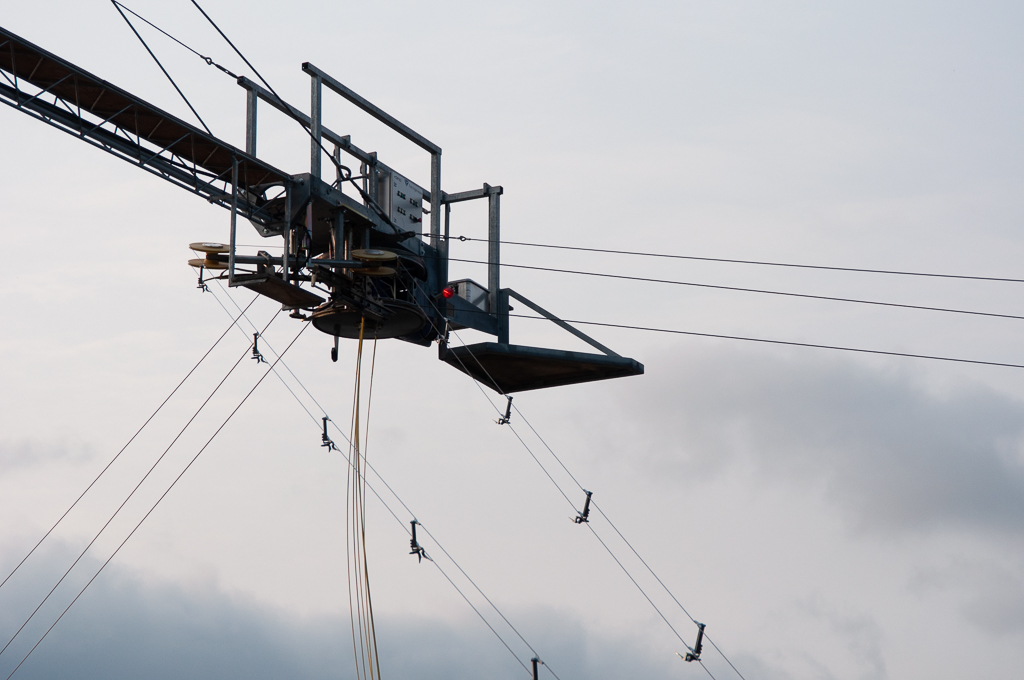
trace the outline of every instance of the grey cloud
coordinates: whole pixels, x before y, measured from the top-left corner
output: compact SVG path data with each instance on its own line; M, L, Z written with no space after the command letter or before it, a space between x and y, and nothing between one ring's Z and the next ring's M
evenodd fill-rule
M963 615L987 632L997 635L1015 634L1024 633L1024 582L1019 575L1003 575L981 585L974 597L962 607Z
M962 557L948 565L921 570L910 583L911 589L919 594L939 593L946 597L955 597L959 602L959 608L964 617L989 634L995 636L1018 635L1024 634L1024 564L1011 562L1003 564Z
M282 678L348 678L354 676L348 616L300 618L228 595L209 585L188 587L165 583L153 584L113 565L99 578L15 675L18 680L70 677L85 680L116 677L241 679ZM495 638L470 612L459 622L379 616L377 629L384 676L453 680L521 678L527 675ZM507 612L561 678L698 678L699 668L680 668L673 656L653 663L642 640L617 641L598 638L586 630L580 622L555 611ZM5 643L50 584L48 572L67 556L65 551L51 551L40 560L49 568L22 573L0 592L0 635ZM26 633L0 659L0 672L6 677L57 615L60 607L42 610L39 621L26 628ZM520 650L522 660L529 666L529 650ZM9 563L12 550L6 548L3 563ZM508 633L506 639L517 648L515 637ZM66 604L74 593L58 597Z
M18 469L32 467L56 461L73 462L83 462L93 458L93 451L87 446L45 441L27 440L14 441L8 440L0 440L0 472L8 472Z
M875 680L885 680L888 676L882 648L882 632L876 620L868 614L840 611L836 607L827 605L818 597L803 603L804 611L836 632L841 639L847 640L848 651L856 660L858 665L867 669L859 676Z
M774 354L688 348L687 353L651 362L644 386L624 387L629 420L644 425L627 433L637 443L630 447L645 468L671 478L713 473L728 465L747 462L777 478L802 481L819 480L832 500L851 511L854 522L862 528L892 531L954 527L1024 533L1024 461L1021 456L1024 404L989 389L961 385L949 396L932 394L909 376L869 369L850 361L803 356L786 360ZM606 441L622 440L606 428Z

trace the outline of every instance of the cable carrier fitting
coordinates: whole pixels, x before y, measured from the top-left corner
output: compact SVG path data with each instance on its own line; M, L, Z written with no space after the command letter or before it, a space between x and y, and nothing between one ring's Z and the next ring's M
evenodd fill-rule
M593 493L592 491L584 490L585 498L583 510L577 512L577 516L571 519L577 524L589 523L589 516L591 500Z
M411 535L410 544L411 552L408 554L417 556L419 563L425 558L429 561L433 561L427 554L424 548L418 543L416 526L421 526L419 522L414 518L410 522Z
M692 647L687 646L688 652L685 656L678 653L675 654L687 662L700 661L700 657L702 650L702 644L705 627L704 623L695 622L698 630L695 645Z
M504 416L499 416L499 418L496 422L500 425L504 425L511 422L511 415L512 401L513 397L509 395L505 395L507 400L505 413Z
M337 450L336 446L328 434L327 428L327 424L331 419L325 415L322 419L323 429L321 439L321 446L329 449L327 450Z
M251 358L259 363L268 363L259 350L258 343L260 333L254 331L253 336L253 340Z

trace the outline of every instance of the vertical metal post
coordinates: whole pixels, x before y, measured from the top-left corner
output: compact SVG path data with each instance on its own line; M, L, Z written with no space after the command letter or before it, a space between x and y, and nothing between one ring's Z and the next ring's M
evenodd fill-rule
M489 309L492 314L499 314L500 288L500 198L502 191L501 187L494 187L484 184L484 189L488 196L488 293Z
M379 205L381 201L379 193L379 174L377 170L377 152L369 152L370 160L366 174L366 191L373 201Z
M533 680L538 680L538 665L540 661L537 657L531 658L532 668Z
M310 117L311 155L310 175L319 179L321 175L321 126L322 104L322 80L320 76L311 76L311 110Z
M431 194L430 201L431 205L430 224L431 244L435 249L439 248L441 201L441 153L439 149L436 153L431 154L431 186L430 190ZM443 281L438 284L443 286L446 281Z
M283 251L282 260L283 274L285 282L289 282L289 267L291 220L292 187L290 182L286 185L285 208L285 224L283 232Z
M309 252L311 248L313 228L313 202L311 198L306 206L305 227L302 237L297 247L298 250L306 249L307 262L309 257Z
M339 209L334 218L331 259L345 259L345 225L344 212Z
M237 157L232 157L232 199L230 221L228 281L229 288L234 285L234 275L236 240L237 208L238 198L238 162Z
M342 192L343 184L342 180L343 178L341 167L341 147L335 144L333 152L333 157L335 161L336 178L338 190Z
M445 203L444 206L445 213L444 218L444 238L440 248L442 260L440 269L441 271L441 277L440 285L447 285L449 278L449 255L450 215L451 207L449 203Z
M509 344L509 296L508 289L499 291L497 317L497 342L500 344Z
M257 113L258 93L253 89L247 89L246 120L246 153L251 156L256 156L257 123Z

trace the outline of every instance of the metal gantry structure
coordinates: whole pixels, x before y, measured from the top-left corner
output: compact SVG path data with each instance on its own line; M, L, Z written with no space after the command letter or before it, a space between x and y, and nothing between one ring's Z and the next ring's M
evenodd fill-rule
M500 286L500 186L483 185L478 189L448 194L441 186L441 148L311 63L301 65L312 86L309 115L245 76L236 79L246 94L245 149L240 149L0 27L0 101L225 208L231 213L228 244L192 243L204 256L193 261L203 271L216 269L231 287L243 286L272 299L334 338L395 338L425 346L438 342L440 358L501 394L641 374L642 364L621 356L517 292ZM323 98L328 92L338 95L426 151L430 157L430 188L423 188L323 123ZM450 212L453 204L474 200L488 201L487 286L470 280L448 281ZM303 125L310 142L310 172L290 174L257 157L257 112L262 101ZM565 351L509 343L509 299L515 299L596 349L599 353ZM237 218L246 219L262 237L281 239L281 254L243 253L237 244ZM494 336L494 341L450 347L449 332L467 327ZM333 179L325 176L322 161L327 156L334 167ZM346 162L358 161L358 175Z

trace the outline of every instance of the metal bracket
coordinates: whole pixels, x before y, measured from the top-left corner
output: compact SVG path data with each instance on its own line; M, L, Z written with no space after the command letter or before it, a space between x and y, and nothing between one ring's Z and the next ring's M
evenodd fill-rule
M410 522L411 528L411 537L410 544L411 550L409 554L413 555L417 555L419 563L424 558L433 561L426 553L424 548L418 544L416 530L416 526L420 524L415 518Z
M689 651L685 656L678 654L685 662L700 661L700 656L702 649L702 642L705 628L705 624L701 623L696 623L698 630L696 642L694 647L686 646Z
M507 399L507 404L505 414L504 416L499 418L496 422L500 425L504 425L509 423L511 418L511 413L512 401L513 397L509 395L505 395Z
M582 511L577 513L577 517L571 519L577 524L589 523L589 515L592 491L584 490L586 497L584 507Z
M205 268L204 265L200 265L199 270L198 283L197 288L201 290L205 293L210 291L207 285L204 281L204 272Z
M327 430L327 423L330 419L325 416L322 419L323 423L322 442L321 446L329 449L330 450L337 450L336 446L328 435Z
M252 354L251 358L259 363L268 363L260 352L258 348L258 344L259 332L253 334Z

